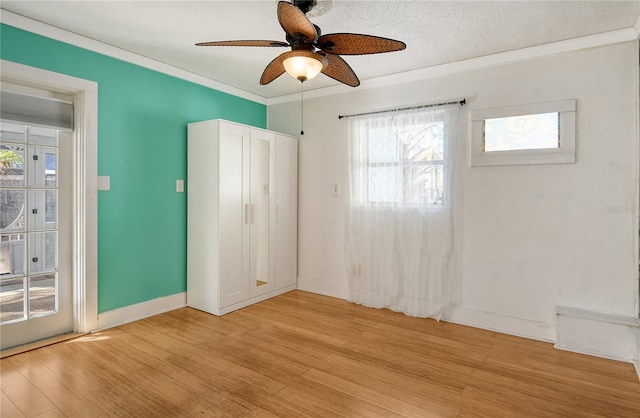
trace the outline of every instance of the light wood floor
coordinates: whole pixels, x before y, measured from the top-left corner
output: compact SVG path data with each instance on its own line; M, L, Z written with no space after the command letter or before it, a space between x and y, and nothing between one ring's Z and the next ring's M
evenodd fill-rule
M640 384L632 365L556 350L549 344L452 324L408 317L401 314L361 307L335 299L298 291L219 317L185 308L84 337L7 358L1 360L2 417L205 417L374 417L435 417L567 417L640 417Z

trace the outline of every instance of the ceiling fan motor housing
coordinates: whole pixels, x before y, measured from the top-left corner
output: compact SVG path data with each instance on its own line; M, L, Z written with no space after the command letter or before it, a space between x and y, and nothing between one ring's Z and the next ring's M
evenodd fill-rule
M317 0L293 0L292 3L297 7L304 13L306 14L317 5Z

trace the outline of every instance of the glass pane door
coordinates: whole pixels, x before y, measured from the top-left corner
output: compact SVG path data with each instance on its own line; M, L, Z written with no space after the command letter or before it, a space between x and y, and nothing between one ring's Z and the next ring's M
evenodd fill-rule
M59 256L60 208L59 134L56 130L17 124L1 123L0 128L0 323L3 338L2 348L9 348L14 343L21 344L26 342L28 331L32 331L32 325L26 325L28 321L57 314L60 310ZM34 339L44 338L48 328L55 331L58 327L41 322L46 330L33 332ZM70 293L70 278L65 272L65 279L69 284L65 285L64 300ZM70 312L64 316L71 318ZM18 334L17 340L11 337Z

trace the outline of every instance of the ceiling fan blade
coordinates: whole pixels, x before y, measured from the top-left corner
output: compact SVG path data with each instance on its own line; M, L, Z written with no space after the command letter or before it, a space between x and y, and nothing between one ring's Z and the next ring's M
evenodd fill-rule
M288 53L285 52L274 59L268 64L264 70L260 80L260 85L265 85L271 82L277 78L285 72L285 69L283 64L283 60L282 56Z
M267 40L233 40L231 41L217 41L196 43L196 46L237 46L260 47L286 47L290 46L288 43L279 41Z
M300 9L291 3L284 1L280 1L278 4L278 9L277 13L279 22L281 26L287 34L295 38L298 37L302 37L311 42L317 38L317 32L315 27Z
M357 76L350 66L340 56L331 54L322 54L327 60L327 65L323 68L322 73L340 82L355 88L361 84Z
M321 50L330 54L347 55L360 55L382 53L403 50L406 48L406 44L400 41L376 36L351 33L335 33L321 36L317 41L317 45Z

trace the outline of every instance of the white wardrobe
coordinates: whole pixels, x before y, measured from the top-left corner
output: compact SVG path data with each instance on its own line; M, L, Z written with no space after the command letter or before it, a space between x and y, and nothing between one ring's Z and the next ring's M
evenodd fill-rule
M213 314L220 315L295 289L297 278L297 139L288 136L223 120L213 120L188 124L188 169L187 190L188 196L187 305Z

